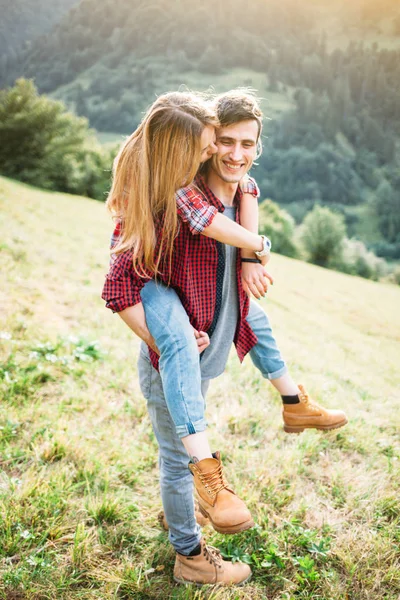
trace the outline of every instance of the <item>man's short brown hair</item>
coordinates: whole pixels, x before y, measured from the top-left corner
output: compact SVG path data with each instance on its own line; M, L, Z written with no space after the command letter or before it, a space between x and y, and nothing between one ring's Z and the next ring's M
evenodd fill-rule
M218 119L221 127L226 127L242 121L251 120L256 120L258 125L258 136L257 141L258 149L257 154L259 157L262 151L261 136L263 121L263 114L259 104L259 100L253 90L248 88L238 88L221 94L215 98L215 106Z
M258 99L253 90L246 88L238 88L221 94L216 97L215 102L217 116L222 127L227 126L246 120L256 120L258 124L258 136L260 136L262 129L263 114L260 107Z

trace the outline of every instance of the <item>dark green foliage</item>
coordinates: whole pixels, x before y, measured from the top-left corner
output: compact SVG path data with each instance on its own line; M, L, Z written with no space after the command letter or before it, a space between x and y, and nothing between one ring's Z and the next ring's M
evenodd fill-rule
M400 241L392 244L384 241L373 244L371 244L371 248L375 253L378 256L394 260L400 260Z
M380 185L376 193L376 209L379 221L379 228L386 241L390 243L400 242L400 192L393 189L389 182L385 181L380 184Z
M297 202L302 202L306 200L343 204L358 204L363 195L363 186L360 178L354 169L354 158L330 144L322 143L310 150L302 146L292 146L285 149L276 148L275 141L280 133L276 137L272 134L270 143L264 150L266 157L266 165L260 165L259 170L263 167L261 178L262 190L275 200L282 204Z
M85 195L103 200L109 184L111 164L111 156L98 145L90 133L86 119L79 118L67 112L63 104L38 95L32 82L22 79L17 81L15 87L0 92L0 136L2 140L0 147L0 172L5 175L40 187Z

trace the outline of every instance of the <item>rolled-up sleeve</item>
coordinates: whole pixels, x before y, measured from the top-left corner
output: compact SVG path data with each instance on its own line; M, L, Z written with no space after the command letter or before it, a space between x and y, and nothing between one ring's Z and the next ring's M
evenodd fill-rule
M243 193L248 193L252 195L257 198L261 197L260 196L260 191L258 186L254 178L247 176L240 184L241 189Z
M195 186L191 185L177 191L175 196L178 215L188 226L192 234L200 234L205 228L209 226L218 212L217 208L209 204L204 198L201 192Z
M137 275L133 269L132 258L132 252L128 251L115 256L110 267L109 273L107 274L101 297L106 301L106 307L110 309L114 312L120 312L129 306L133 306L141 302L140 291L148 280Z

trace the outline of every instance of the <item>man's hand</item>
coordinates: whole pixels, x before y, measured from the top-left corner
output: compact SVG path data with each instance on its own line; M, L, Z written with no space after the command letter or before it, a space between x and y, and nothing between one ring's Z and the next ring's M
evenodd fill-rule
M202 331L198 331L194 328L194 334L197 341L198 350L200 355L210 344L210 340L209 337L207 333Z
M241 278L242 276L242 284L245 291L248 296L252 295L257 299L264 297L270 284L273 284L273 278L265 269L261 264L253 263L242 263Z

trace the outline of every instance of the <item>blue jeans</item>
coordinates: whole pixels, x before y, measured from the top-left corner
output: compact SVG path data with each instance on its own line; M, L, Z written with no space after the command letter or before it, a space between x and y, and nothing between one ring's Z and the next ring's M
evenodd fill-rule
M161 496L165 515L169 526L169 538L176 551L182 554L189 554L199 543L201 536L201 532L194 515L193 484L193 477L188 467L189 458L181 440L177 434L175 424L172 419L166 403L160 374L154 369L149 359L147 346L142 342L138 364L140 387L147 401L149 415L159 447L159 460ZM202 381L201 386L202 398L205 396L209 381ZM205 407L205 401L202 399L202 411Z
M173 289L151 280L144 287L141 292L142 303L144 308L147 326L155 341L160 353L159 368L164 390L166 403L174 423L177 435L181 437L206 430L207 425L204 415L204 399L201 392L201 381L200 358L195 337L187 315L181 303L177 294Z
M200 361L196 342L187 316L176 293L172 289L149 281L141 292L148 327L155 340L160 351L160 374L152 367L146 346L142 344L138 365L141 390L147 401L150 418L159 446L160 486L164 510L170 529L170 541L179 553L188 554L198 543L201 536L194 516L193 493L193 478L188 468L188 457L180 438L191 432L190 423L197 432L205 429L205 395L209 380L201 380ZM259 340L249 353L253 362L266 379L277 379L288 371L276 344L267 316L255 301L251 301L249 314L247 320Z

